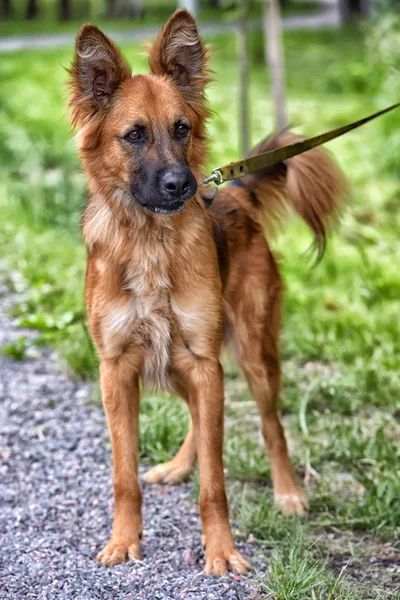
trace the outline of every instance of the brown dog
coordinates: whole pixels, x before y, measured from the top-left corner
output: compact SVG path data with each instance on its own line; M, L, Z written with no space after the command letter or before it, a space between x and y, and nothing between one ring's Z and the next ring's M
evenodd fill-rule
M204 87L209 80L206 51L191 15L181 9L171 17L150 51L150 75L134 75L115 45L96 26L84 25L77 36L75 57L70 72L70 103L73 126L78 129L79 148L91 195L83 219L83 233L88 251L86 298L90 329L101 359L100 371L103 400L111 435L114 467L115 514L111 539L98 557L103 564L112 565L131 557L139 560L142 529L140 485L138 479L138 439L139 381L178 392L189 405L192 426L182 447L172 461L154 468L146 475L147 482L175 484L189 476L198 456L201 482L200 509L206 552L206 573L222 574L231 568L243 573L250 567L236 549L230 529L222 463L224 401L223 374L219 361L222 340L232 343L261 413L262 430L271 460L275 500L285 513L303 514L307 499L296 484L277 410L280 381L278 342L282 288L277 266L265 240L263 226L291 205L313 230L321 246L325 239L325 226L337 214L337 200L343 189L342 175L322 149L316 149L276 167L243 179L240 184L221 190L210 209L206 206L197 188L206 156ZM298 139L284 132L264 141L254 153Z

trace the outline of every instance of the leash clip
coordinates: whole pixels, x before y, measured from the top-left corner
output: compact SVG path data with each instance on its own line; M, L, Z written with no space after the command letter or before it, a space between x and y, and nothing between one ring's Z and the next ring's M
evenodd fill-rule
M212 170L212 174L201 182L202 185L206 185L208 188L213 183L217 186L221 185L224 181L219 170L219 168Z
M201 185L208 189L207 190L203 189L202 196L203 200L207 206L211 206L212 203L216 195L217 191L217 186L221 184L224 181L218 168L213 170L212 169L212 174L208 177L201 181ZM211 188L212 182L216 187Z

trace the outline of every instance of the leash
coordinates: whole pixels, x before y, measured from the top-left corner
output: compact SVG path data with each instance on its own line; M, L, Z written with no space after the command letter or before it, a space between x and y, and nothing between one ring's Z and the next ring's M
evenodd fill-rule
M344 126L339 127L322 134L291 144L250 157L213 169L211 175L203 180L200 184L210 187L211 182L218 186L227 181L233 181L242 178L246 175L277 164L325 143L342 135L400 106L400 102L393 105L364 118ZM207 204L211 204L214 196L204 198Z

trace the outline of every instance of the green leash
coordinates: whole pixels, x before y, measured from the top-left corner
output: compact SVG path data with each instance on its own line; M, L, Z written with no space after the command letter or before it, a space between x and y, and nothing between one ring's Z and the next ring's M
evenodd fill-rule
M212 170L212 174L203 180L202 184L208 186L213 182L218 186L227 181L231 181L239 179L247 175L277 164L325 143L342 135L400 106L400 102L362 119L311 138L291 144L225 165Z

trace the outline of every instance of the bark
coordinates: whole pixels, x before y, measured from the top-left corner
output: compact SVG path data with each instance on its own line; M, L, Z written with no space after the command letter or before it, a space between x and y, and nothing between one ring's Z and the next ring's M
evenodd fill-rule
M264 16L265 58L269 68L273 100L274 104L275 123L276 129L284 129L287 125L286 105L285 90L285 71L283 45L282 30L282 23L279 6L277 0L267 0L264 7Z
M192 14L194 18L197 18L198 14L198 0L179 0L179 7L187 10Z
M116 16L117 12L117 0L107 0L106 3L106 13L107 17L112 18L114 18Z
M12 12L11 0L2 0L1 15L2 20L8 20L11 18Z
M143 14L144 6L144 1L142 0L128 0L127 3L127 16L128 16L132 18L138 18L142 16Z
M1 7L1 13L0 13L2 21L7 21L11 18L12 10L11 4L11 0L2 0Z
M248 22L249 0L241 0L240 13L238 24L237 42L239 66L239 99L240 147L241 155L244 156L248 153L250 144L249 135L249 120L248 97L249 77L248 72L249 68L248 51L248 39L247 30Z
M363 18L367 19L371 17L372 8L372 4L371 0L339 0L339 6L341 18L341 22L344 24L348 23L358 18Z
M37 0L28 0L26 10L26 19L28 20L32 20L36 18L39 12Z
M71 7L70 0L60 0L59 7L59 16L60 20L65 21L69 20L71 17Z

